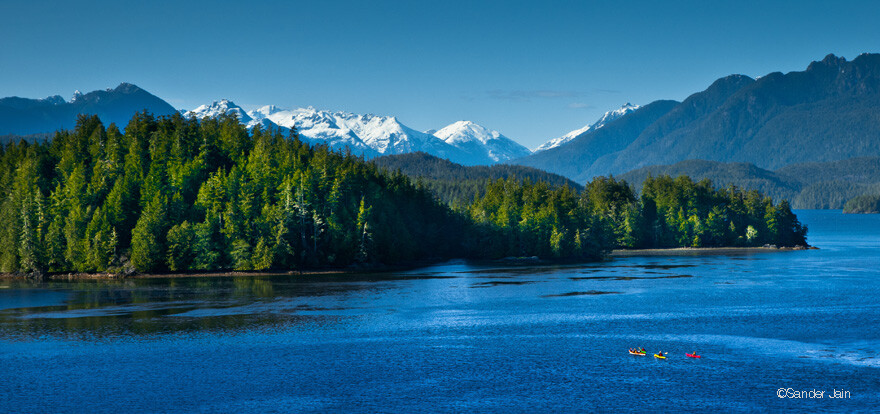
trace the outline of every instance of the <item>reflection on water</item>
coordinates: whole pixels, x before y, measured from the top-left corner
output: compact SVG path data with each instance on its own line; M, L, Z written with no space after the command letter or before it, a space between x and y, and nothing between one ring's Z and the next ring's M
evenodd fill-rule
M592 411L776 411L790 409L813 411L852 411L876 406L880 393L876 379L880 363L880 304L875 300L880 289L880 219L876 216L843 217L834 212L800 212L820 250L732 256L621 257L607 262L576 265L497 268L458 261L406 272L374 274L143 279L98 281L0 282L0 398L10 412L71 411L108 412L128 411L278 412L297 411ZM849 389L854 397L848 402L807 402L793 407L773 396L778 386ZM630 356L624 351L635 346L671 352L665 362ZM675 390L656 400L633 395L627 384ZM696 350L705 357L700 361L686 359L682 354ZM111 399L117 406L100 405Z
M357 291L382 289L381 280L388 280L389 275L348 275L344 277L336 276L293 277L289 276L187 278L68 281L40 282L4 281L0 293L0 335L8 339L41 337L45 335L55 335L69 339L125 334L146 335L180 331L237 330L258 325L278 325L290 323L305 323L323 318L315 312L346 310L344 306L320 306L322 297L342 298ZM416 276L421 280L428 276Z
M286 275L230 277L195 277L33 282L29 281L0 281L0 334L9 339L22 339L53 335L69 339L127 335L150 335L182 331L238 330L258 325L281 326L314 322L326 323L326 316L341 317L369 313L375 306L377 296L381 299L405 300L411 292L407 290L416 281L449 281L448 287L492 288L547 283L569 274L615 273L611 275L566 278L574 281L593 280L626 281L661 279L689 278L693 275L666 274L654 270L670 270L697 266L692 264L659 264L652 257L648 263L621 264L619 260L610 263L557 266L499 268L477 268L465 265L437 266L431 269L399 273L294 276ZM542 298L624 293L618 291L591 290L529 295ZM475 280L461 285L457 280ZM528 280L541 275L545 280ZM634 276L653 273L658 276Z

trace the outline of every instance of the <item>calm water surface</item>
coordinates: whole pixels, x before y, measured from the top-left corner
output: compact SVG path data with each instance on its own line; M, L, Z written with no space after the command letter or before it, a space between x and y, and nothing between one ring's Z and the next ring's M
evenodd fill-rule
M810 226L809 241L822 250L723 256L631 257L598 264L525 268L486 268L456 262L392 275L127 280L119 282L0 283L0 412L127 412L530 411L858 411L880 411L880 215L843 215L838 211L798 211L800 219ZM796 391L825 390L823 399L779 399L776 390L789 387ZM667 361L629 355L625 349L636 346L670 353ZM849 392L849 399L829 399L834 390ZM699 361L684 356L693 350L704 356Z

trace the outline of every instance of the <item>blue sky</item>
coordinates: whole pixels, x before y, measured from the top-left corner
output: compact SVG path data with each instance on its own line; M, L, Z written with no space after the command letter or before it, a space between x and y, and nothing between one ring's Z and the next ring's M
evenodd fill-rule
M438 128L464 118L497 130L531 148L584 125L627 102L643 104L659 99L681 99L708 86L714 79L734 73L759 76L772 72L801 70L830 52L853 60L859 53L880 51L880 2L740 1L721 4L706 1L546 2L409 1L405 2L291 1L169 1L19 2L0 0L0 96L42 97L59 94L69 99L75 89L87 91L112 87L123 81L137 84L179 108L190 108L226 97L249 110L268 103L284 107L313 106L317 108L394 116L415 129Z

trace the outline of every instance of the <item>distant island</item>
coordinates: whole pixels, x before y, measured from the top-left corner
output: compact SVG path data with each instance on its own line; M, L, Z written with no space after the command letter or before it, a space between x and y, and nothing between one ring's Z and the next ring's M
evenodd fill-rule
M114 123L106 128L97 116L80 116L74 130L57 132L50 140L37 143L22 141L6 145L0 154L0 188L5 195L0 206L0 272L37 276L57 272L132 274L177 272L268 271L339 268L366 269L453 258L492 259L535 256L545 260L599 260L616 248L651 248L749 246L806 246L806 231L785 201L777 203L755 191L712 187L711 182L664 176L645 180L640 196L627 182L599 176L580 190L562 180L551 183L513 177L470 181L484 186L469 203L450 206L424 185L398 171L389 171L357 156L302 142L294 129L285 137L276 129L257 126L249 130L233 115L199 119L175 114L158 118L144 112L136 114L121 131Z
M853 198L844 205L843 213L877 214L880 213L880 195L864 195Z

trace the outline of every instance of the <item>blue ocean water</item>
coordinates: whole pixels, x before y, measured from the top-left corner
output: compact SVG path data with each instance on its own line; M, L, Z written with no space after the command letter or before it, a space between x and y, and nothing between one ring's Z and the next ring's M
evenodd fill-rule
M782 411L877 412L880 405L880 215L844 215L837 211L797 211L798 217L810 227L809 239L819 250L710 256L631 257L584 265L496 268L456 262L396 274L292 277L192 278L32 284L6 281L0 283L0 412L461 412L652 411L773 412ZM668 353L668 360L629 355L626 348L638 346ZM778 398L780 387L794 397L797 391L824 391L823 398ZM829 398L836 389L849 398ZM703 359L684 357L695 350Z

